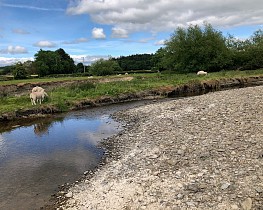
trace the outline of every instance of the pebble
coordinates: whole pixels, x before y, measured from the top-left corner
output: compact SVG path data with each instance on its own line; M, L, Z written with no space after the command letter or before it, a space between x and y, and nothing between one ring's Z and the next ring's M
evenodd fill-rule
M73 197L73 193L72 192L68 192L65 196L66 198L70 198Z
M263 193L263 188L259 187L257 187L255 188L256 192L261 193Z
M234 204L232 204L231 207L232 210L238 210L239 209L238 205Z
M226 190L230 185L230 183L225 183L223 184L222 184L221 188L222 190Z
M248 198L244 200L241 204L241 205L243 209L244 210L251 210L252 208L252 199L250 198Z

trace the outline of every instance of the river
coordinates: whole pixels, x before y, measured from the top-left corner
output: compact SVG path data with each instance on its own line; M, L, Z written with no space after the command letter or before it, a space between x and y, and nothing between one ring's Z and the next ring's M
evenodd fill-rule
M48 203L52 195L58 191L58 186L67 183L72 183L80 178L86 170L90 170L97 166L104 154L104 150L98 146L100 141L116 133L122 129L122 125L111 118L110 114L116 111L143 104L144 102L134 102L128 104L116 105L73 112L48 118L28 121L10 125L1 125L0 142L0 209L5 210L19 209L22 210L38 209Z

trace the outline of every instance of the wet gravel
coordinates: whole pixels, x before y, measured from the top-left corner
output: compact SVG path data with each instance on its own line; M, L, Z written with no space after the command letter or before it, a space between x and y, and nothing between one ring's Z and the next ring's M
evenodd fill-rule
M259 86L209 93L204 95L167 101L157 102L115 113L116 118L126 123L124 130L120 133L107 140L106 144L110 149L110 153L105 161L107 163L98 169L91 178L85 179L69 189L67 193L68 200L57 209L139 209L208 210L263 210L263 86Z

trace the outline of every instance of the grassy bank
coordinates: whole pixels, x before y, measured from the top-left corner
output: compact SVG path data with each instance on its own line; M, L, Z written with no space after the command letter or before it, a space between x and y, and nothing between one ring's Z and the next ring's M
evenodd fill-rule
M217 80L225 78L242 78L254 76L263 76L263 69L252 71L230 71L210 73L206 76L199 77L195 74L173 74L165 73L145 74L127 75L135 78L130 81L122 81L102 83L98 82L100 78L95 78L91 81L86 78L87 82L76 83L70 86L55 88L48 92L49 98L44 101L43 105L34 106L34 108L42 106L56 106L59 110L64 111L68 110L74 104L81 100L94 99L101 97L115 97L124 94L130 94L148 90L152 90L165 87L173 87L184 84L198 83L200 81ZM15 110L33 109L28 94L18 96L6 96L0 98L0 114L17 111ZM48 79L35 79L16 81L18 80L1 82L0 85L27 83L44 82L69 80L69 78L50 78ZM85 78L70 78L70 80L82 80Z

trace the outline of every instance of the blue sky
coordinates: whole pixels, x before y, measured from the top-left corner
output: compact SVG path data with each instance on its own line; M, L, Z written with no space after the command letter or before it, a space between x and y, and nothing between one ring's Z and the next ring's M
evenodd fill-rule
M33 60L35 53L41 49L46 50L55 50L62 47L76 62L82 62L83 58L87 64L99 58L106 58L109 56L118 57L116 56L146 53L153 53L160 48L165 40L167 40L178 26L185 27L190 24L198 24L202 25L204 21L210 23L224 34L228 33L242 39L248 38L255 30L263 28L263 5L261 0L230 0L223 2L216 0L0 0L0 66L9 65L19 61Z

